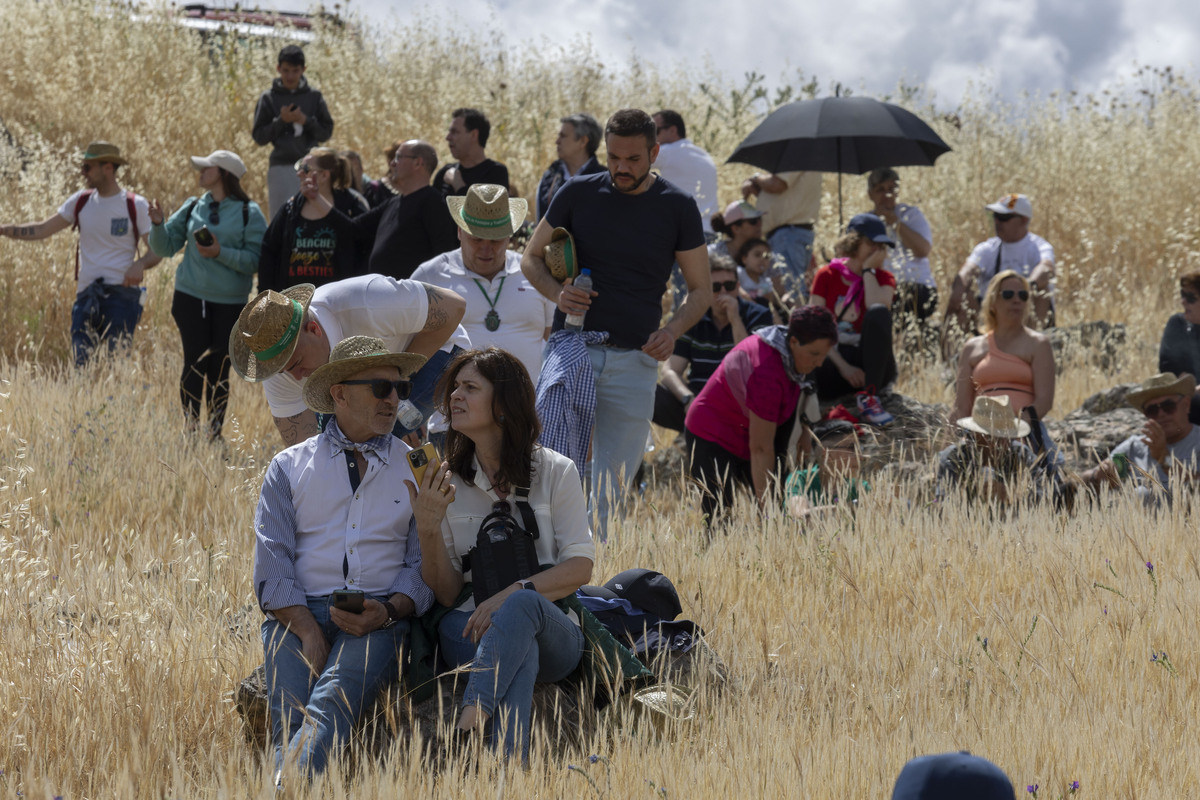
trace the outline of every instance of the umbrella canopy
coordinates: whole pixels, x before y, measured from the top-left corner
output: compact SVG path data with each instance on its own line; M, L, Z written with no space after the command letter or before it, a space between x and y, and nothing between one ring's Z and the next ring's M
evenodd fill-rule
M860 174L881 167L932 165L939 156L951 149L927 124L914 114L898 106L869 98L852 97L830 97L792 102L775 110L743 141L729 158L728 162L747 163L773 172L812 171Z

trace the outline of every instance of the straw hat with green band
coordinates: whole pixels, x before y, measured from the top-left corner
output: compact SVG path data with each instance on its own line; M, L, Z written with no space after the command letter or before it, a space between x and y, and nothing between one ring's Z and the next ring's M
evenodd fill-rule
M304 386L304 401L309 408L320 413L334 413L335 407L329 388L344 381L365 370L378 366L393 366L399 369L401 380L408 380L427 361L423 355L409 353L392 353L387 350L382 340L373 337L359 335L346 338L332 348L328 362L315 370L307 379Z
M577 252L573 235L566 229L561 227L553 229L550 242L544 249L544 260L551 274L560 282L579 274Z
M85 151L80 154L80 158L85 161L109 162L118 165L123 165L129 162L121 156L118 146L104 141L94 141L89 143Z
M521 198L510 198L506 189L502 186L490 184L476 184L469 187L466 196L450 196L446 198L450 214L457 226L477 238L496 240L511 237L524 221L528 208L527 201Z
M268 290L260 293L244 307L229 338L229 352L233 368L243 378L251 382L262 382L276 374L286 366L296 348L302 323L316 287L310 284L300 284L279 292Z

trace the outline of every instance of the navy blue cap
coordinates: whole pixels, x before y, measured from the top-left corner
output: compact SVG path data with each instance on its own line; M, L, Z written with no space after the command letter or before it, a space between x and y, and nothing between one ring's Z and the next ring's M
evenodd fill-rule
M973 800L1014 800L1015 794L1010 780L1001 769L984 758L963 752L915 757L905 765L897 779L891 800L959 800L964 797Z
M881 218L873 214L861 213L853 217L847 227L847 232L855 232L867 237L871 240L895 248L895 242L888 236L885 224Z

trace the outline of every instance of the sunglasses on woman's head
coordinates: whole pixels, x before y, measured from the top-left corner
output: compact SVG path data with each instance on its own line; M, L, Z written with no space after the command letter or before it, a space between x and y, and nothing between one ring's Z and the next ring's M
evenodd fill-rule
M385 379L376 378L374 379L360 379L340 381L344 385L369 385L375 398L380 399L387 399L394 389L399 399L404 400L410 396L411 384L408 380L399 380L393 381Z
M1019 298L1022 302L1027 302L1029 298L1029 292L1025 290L1002 290L1000 294L1003 300L1011 300L1015 296Z
M1146 417L1152 419L1158 415L1160 411L1168 415L1175 412L1180 401L1173 398L1164 400L1160 402L1144 405L1142 409Z
M1192 292L1182 291L1180 296L1182 301L1190 305L1196 303L1200 296Z

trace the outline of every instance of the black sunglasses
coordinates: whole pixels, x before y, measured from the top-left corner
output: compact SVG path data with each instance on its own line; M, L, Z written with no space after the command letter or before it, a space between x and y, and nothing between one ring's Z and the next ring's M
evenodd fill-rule
M377 378L373 379L357 379L340 381L344 385L369 385L375 398L380 399L387 399L394 389L400 400L405 400L410 396L411 384L408 380L399 380L393 381L385 379Z
M1175 412L1180 402L1176 399L1168 399L1160 402L1144 405L1142 410L1146 417L1152 419L1157 416L1160 411L1168 415Z
M1000 294L1003 300L1011 300L1014 296L1018 297L1023 302L1027 302L1029 299L1029 292L1025 290L1002 290Z
M1190 292L1183 291L1180 295L1183 302L1189 304L1189 305L1194 303L1200 298L1197 294Z
M735 279L722 282L713 282L713 293L718 293L723 289L729 292L733 292L737 290L738 286L738 283Z
M1005 222L1009 221L1018 215L1010 213L1008 214L999 214L993 213L994 220L998 222Z
M209 208L210 212L209 217L209 223L214 226L220 224L219 208L220 202L218 201L214 200L209 203Z

